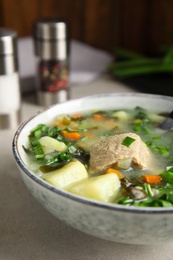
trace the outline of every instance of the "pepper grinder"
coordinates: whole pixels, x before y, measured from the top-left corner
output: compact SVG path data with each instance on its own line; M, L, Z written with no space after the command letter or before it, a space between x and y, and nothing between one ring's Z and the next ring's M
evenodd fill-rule
M68 83L69 71L69 26L67 21L53 18L46 18L34 21L33 33L35 54L37 58L37 91L38 103L42 106L50 106L54 104L64 102L69 99L69 87Z
M20 117L20 90L18 70L17 44L17 33L10 29L0 27L0 129L13 129L17 128L19 123Z

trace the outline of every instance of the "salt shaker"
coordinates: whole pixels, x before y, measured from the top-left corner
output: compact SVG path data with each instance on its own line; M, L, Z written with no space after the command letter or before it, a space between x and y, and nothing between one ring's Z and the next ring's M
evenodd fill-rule
M57 103L61 103L66 101L69 97L69 86L68 82L69 72L69 25L65 20L61 20L52 18L48 18L44 19L34 21L33 34L34 40L35 54L37 58L37 85L38 103L42 106L49 106Z
M0 27L0 129L14 129L18 126L20 118L20 89L18 69L17 43L17 33L10 29Z

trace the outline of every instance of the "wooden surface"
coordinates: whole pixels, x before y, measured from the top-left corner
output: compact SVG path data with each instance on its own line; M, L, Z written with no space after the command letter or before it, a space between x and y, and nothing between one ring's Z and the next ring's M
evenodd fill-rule
M159 44L173 44L173 39L168 38L168 34L173 31L173 0L90 0L19 0L0 0L0 26L9 27L15 29L18 33L19 36L25 36L32 35L32 24L35 19L46 16L56 16L68 19L71 25L71 37L96 47L107 50L111 52L118 46L123 47L142 52L146 54L156 54Z

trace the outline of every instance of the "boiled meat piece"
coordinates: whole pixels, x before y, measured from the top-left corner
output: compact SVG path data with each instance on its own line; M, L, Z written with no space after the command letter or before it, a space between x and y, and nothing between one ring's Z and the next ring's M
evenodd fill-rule
M152 154L148 147L146 145L137 134L133 133L125 133L121 134L116 134L118 135L108 137L93 145L91 145L90 150L90 167L91 173L103 172L105 171L110 167L116 166L116 164L122 160L130 158L132 159L132 163L137 167L143 169L147 169L151 166L152 158ZM122 145L123 140L127 137L129 137L135 139L129 146L129 147L123 144Z

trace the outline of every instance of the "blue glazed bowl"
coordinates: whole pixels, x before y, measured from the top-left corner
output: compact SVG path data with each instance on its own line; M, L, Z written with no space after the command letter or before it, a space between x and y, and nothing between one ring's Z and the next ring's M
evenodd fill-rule
M101 94L70 101L62 104L58 104L34 116L20 126L15 134L13 142L13 151L14 157L19 169L22 178L27 187L32 194L49 212L59 219L71 226L83 232L100 238L121 243L132 244L155 244L173 241L173 208L152 208L134 207L112 204L105 204L92 200L73 195L65 191L55 188L37 176L30 170L27 156L22 147L23 145L28 147L28 134L37 124L42 123L46 124L51 121L59 114L87 111L91 109L104 109L133 108L136 106L140 106L144 108L158 111L167 112L172 111L173 105L173 97L148 94L115 94Z

